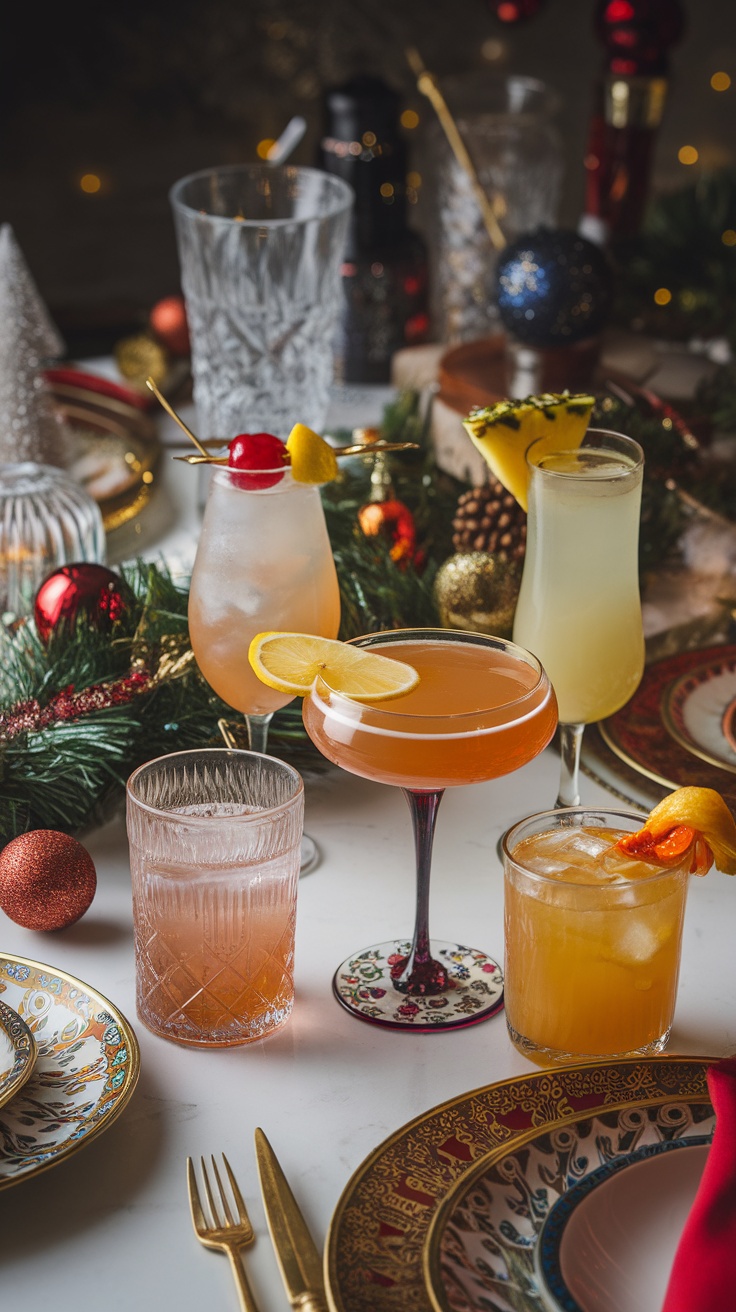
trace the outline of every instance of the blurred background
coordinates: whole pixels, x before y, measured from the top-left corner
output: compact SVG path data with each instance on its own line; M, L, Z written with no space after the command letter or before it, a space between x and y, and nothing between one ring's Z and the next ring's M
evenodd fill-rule
M40 289L74 356L106 351L120 335L141 325L154 301L179 290L179 272L167 192L178 177L209 165L257 159L296 113L305 117L309 127L291 162L317 163L324 126L325 90L360 72L382 77L398 94L411 185L406 189L410 224L422 232L429 221L432 172L431 106L419 94L403 53L410 43L420 48L425 63L452 87L455 76L491 79L510 72L539 78L559 96L557 123L564 161L559 221L574 227L583 208L586 145L596 77L603 64L603 49L594 31L594 0L350 0L181 0L175 7L157 0L130 0L122 7L82 1L71 8L52 6L41 22L36 6L17 6L12 36L6 32L0 55L5 144L0 165L1 220L10 222ZM654 190L677 189L701 171L734 166L736 110L736 6L732 0L685 0L686 30L671 52L669 98L655 152Z

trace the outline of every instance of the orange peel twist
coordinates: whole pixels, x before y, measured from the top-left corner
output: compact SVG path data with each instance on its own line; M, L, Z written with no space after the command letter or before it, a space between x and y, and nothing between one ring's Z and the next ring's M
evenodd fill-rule
M664 866L678 864L688 852L692 852L691 873L704 876L714 863L722 873L736 875L736 821L721 795L714 789L690 786L677 789L654 808L642 829L619 840L617 847L628 855L655 862Z

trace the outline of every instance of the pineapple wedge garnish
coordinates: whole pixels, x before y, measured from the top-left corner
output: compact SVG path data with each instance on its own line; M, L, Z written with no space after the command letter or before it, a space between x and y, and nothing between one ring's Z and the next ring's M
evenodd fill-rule
M677 789L661 801L652 811L642 829L619 840L617 846L628 855L665 865L679 862L688 850L692 850L691 874L706 874L714 862L720 871L730 875L736 874L736 821L721 795L714 789L690 786Z
M465 429L495 475L526 511L528 494L528 471L526 453L531 443L540 438L549 438L549 451L578 449L587 430L595 398L584 394L571 394L566 391L560 394L543 394L520 400L505 400L491 407L473 409L463 422Z

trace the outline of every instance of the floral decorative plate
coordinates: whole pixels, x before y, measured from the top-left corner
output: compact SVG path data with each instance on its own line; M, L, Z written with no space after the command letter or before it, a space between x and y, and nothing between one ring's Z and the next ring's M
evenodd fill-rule
M493 1149L508 1148L520 1134L533 1133L603 1109L646 1103L707 1102L707 1058L660 1056L550 1068L499 1082L456 1097L414 1119L379 1145L352 1176L339 1200L330 1225L326 1249L328 1299L331 1312L430 1312L431 1306L423 1272L423 1251L432 1217L455 1184Z
M736 745L729 740L731 716L736 698L736 652L730 647L724 655L713 658L677 679L668 689L663 699L663 721L670 735L687 749L703 760L727 770L736 773Z
M48 966L20 957L0 955L0 995L26 1022L36 1043L37 1059L25 1086L0 1111L0 1190L51 1167L80 1148L109 1126L128 1102L138 1078L140 1061L137 1039L126 1019L100 994L72 976Z
M0 1107L10 1100L30 1076L36 1056L36 1045L29 1027L18 1013L6 1003L0 1000Z
M714 663L736 662L736 645L722 645L693 651L683 652L646 666L641 684L625 707L598 724L597 728L607 747L629 767L648 779L670 790L687 784L712 787L719 791L736 815L736 774L726 769L722 763L715 764L692 751L665 729L663 704L671 688L699 668ZM724 701L722 713L727 716L727 707Z
M672 1258L688 1210L687 1199L679 1227L670 1227L671 1250L663 1261L661 1252L647 1251L651 1276L648 1292L629 1285L626 1272L608 1271L608 1280L601 1278L601 1246L605 1255L606 1231L595 1250L599 1270L586 1270L577 1252L569 1265L572 1275L570 1288L560 1260L560 1237L573 1210L565 1207L569 1190L577 1204L624 1166L641 1165L643 1160L668 1169L685 1161L674 1161L675 1148L708 1146L716 1121L709 1099L654 1099L600 1110L590 1115L520 1136L511 1147L494 1151L457 1183L440 1206L429 1230L425 1254L425 1272L433 1307L440 1312L541 1312L546 1308L561 1312L646 1312L661 1305ZM667 1149L669 1161L656 1156Z

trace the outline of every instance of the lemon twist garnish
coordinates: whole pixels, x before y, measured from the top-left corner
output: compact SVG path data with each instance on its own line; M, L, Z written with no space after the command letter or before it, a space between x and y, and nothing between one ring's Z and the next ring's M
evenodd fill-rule
M491 407L474 409L462 423L494 474L525 510L527 509L529 473L525 454L531 443L540 438L549 438L548 451L577 450L587 430L595 398L585 394L571 394L566 391L560 394L545 394L530 396L523 400L505 400Z
M271 631L257 634L249 646L249 661L258 678L269 687L298 696L306 696L318 679L322 679L329 689L359 702L377 702L399 697L413 689L419 682L419 675L412 666L368 650L338 641L309 634Z
M336 457L332 448L321 436L302 423L297 423L292 429L286 444L291 460L291 472L295 481L308 484L322 484L332 481L338 475L338 466Z
M693 873L705 874L714 861L721 873L736 875L736 821L721 795L714 789L690 786L677 789L661 801L651 812L644 827L639 831L620 840L618 846L632 856L639 854L664 863L683 856L689 848L693 848Z

